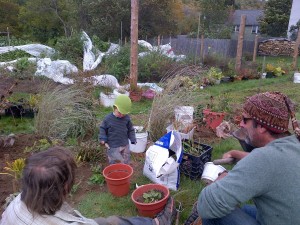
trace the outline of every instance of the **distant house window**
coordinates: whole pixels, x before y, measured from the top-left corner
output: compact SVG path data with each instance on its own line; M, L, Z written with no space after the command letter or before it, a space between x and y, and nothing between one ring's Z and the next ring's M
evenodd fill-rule
M252 26L252 33L256 33L255 34L259 33L259 27L257 26Z
M240 26L236 25L234 27L234 32L239 32L239 27Z

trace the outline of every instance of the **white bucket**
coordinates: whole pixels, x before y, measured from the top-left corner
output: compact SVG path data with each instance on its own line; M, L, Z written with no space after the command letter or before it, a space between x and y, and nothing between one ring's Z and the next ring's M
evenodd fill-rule
M134 145L135 144L131 144L130 140L129 143L129 147L130 151L137 153L141 153L145 151L147 145L147 141L148 133L146 132L142 132L144 133L136 133L136 139L137 143Z
M206 163L205 163L203 172L201 178L201 180L205 181L208 184L214 181L218 178L218 174L226 170L225 168L220 165L214 165L213 162L208 162Z
M179 106L174 109L175 115L175 120L181 123L184 127L188 126L193 123L193 116L194 108L191 106Z
M294 83L300 83L300 73L299 72L295 72L294 75Z
M113 106L114 103L116 98L116 95L112 93L107 95L102 92L100 94L100 100L101 104L105 107L109 107Z

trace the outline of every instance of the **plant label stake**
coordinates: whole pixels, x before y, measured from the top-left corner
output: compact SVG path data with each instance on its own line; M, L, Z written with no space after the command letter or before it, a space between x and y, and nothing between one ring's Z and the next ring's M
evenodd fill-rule
M179 220L180 212L184 211L183 210L182 205L182 203L178 201L179 203L178 209L177 207L176 209L177 213L176 216L176 220L175 225L179 225Z

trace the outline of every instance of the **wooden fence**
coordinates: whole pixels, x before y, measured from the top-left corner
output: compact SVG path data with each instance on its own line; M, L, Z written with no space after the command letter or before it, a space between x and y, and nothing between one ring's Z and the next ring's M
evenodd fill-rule
M179 35L175 38L163 38L159 40L162 45L170 43L176 55L177 54L183 54L188 56L195 57L195 55L200 56L201 39L187 37L187 35ZM203 52L204 56L211 54L216 54L226 58L235 58L237 50L237 40L229 39L206 39L205 37L204 41ZM248 54L253 54L254 46L254 41L245 41L244 39L243 46L243 54L250 53ZM153 45L157 45L157 39L150 39L146 40ZM264 40L261 37L259 40L260 41Z

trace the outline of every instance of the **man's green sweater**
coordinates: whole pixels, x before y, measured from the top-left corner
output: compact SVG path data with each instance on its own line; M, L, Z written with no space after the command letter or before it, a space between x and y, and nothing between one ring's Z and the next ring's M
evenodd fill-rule
M247 156L238 162L226 177L213 183L202 190L198 200L198 212L201 217L206 219L213 218L220 218L228 214L232 211L240 204L252 199L257 207L257 221L262 225L293 225L300 224L300 143L296 137L293 135L283 138L277 139L271 142L264 147L255 149Z

